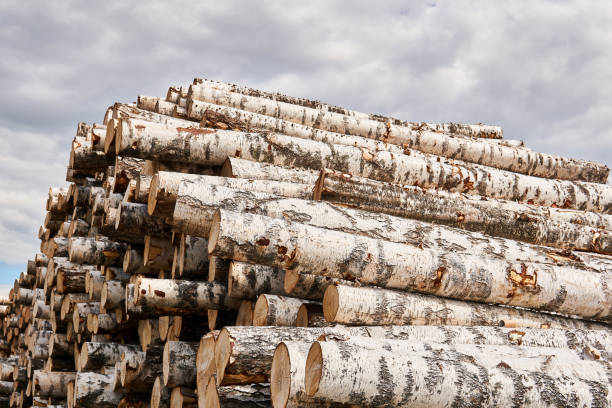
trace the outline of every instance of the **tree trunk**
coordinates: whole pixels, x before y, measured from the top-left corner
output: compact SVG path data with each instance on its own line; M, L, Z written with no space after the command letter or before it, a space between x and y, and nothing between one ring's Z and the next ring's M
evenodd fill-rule
M177 217L175 206L178 196L188 195L193 200L198 200L201 196L200 190L209 185L228 187L247 192L257 191L266 192L282 196L308 199L312 198L312 184L300 184L283 181L239 179L222 177L164 172L159 172L152 178L148 206L149 215Z
M49 353L50 357L67 357L73 355L73 350L69 342L68 342L65 334L54 333L49 342Z
M135 197L134 201L137 203L147 204L150 186L152 180L152 176L148 176L141 174L138 178L135 193Z
M109 374L101 374L90 372L80 372L76 374L74 389L74 404L78 407L90 407L113 408L117 407L124 395L110 390L112 386L114 377Z
M72 316L76 304L81 303L89 302L89 298L87 294L83 293L70 293L63 296L60 312L60 319L65 320L67 316Z
M157 102L161 98L152 96L138 95L137 102L137 106L138 108L150 111L154 111Z
M115 365L116 363L121 361L122 354L133 354L140 351L138 345L130 345L114 343L106 343L84 342L79 355L80 364L79 365L79 371L92 371L107 366Z
M243 215L219 210L214 219L209 242L209 254L231 259L260 263L300 272L358 281L383 287L415 291L445 297L545 310L579 316L590 319L609 320L612 303L612 295L605 288L611 285L608 275L586 270L580 270L580 279L576 281L576 269L562 266L525 262L507 262L493 258L431 250L288 222L250 214Z
M220 175L222 177L256 180L271 180L289 182L299 184L315 185L319 176L319 172L315 170L283 167L255 161L241 159L236 157L229 157L224 163Z
M322 306L319 302L313 302L311 303L306 303L302 304L298 310L296 322L296 327L324 327L332 325L324 318Z
M253 326L297 326L298 311L303 304L310 303L310 301L283 296L265 294L261 294L257 301L253 313Z
M328 170L323 170L313 197L346 206L351 206L365 210L438 223L500 237L542 245L607 253L610 249L610 231L603 231L598 227L609 225L612 218L608 215L594 213L559 211L553 208L546 208L529 205L441 191L425 190L416 187L396 186L365 179L347 176Z
M256 300L259 295L266 293L276 295L284 295L283 282L284 273L281 269L243 262L232 261L229 266L228 277L228 296L239 299Z
M203 396L198 398L199 407L222 408L266 408L271 407L270 394L270 387L266 384L255 384L243 385L225 386L217 387L214 378L210 378Z
M72 148L70 153L69 168L80 171L88 175L94 176L97 171L102 171L113 164L112 158L106 155L103 151L95 150L92 147L84 138L76 137L75 138L72 143Z
M33 396L37 396L51 398L53 397L58 398L65 398L67 391L67 384L75 379L77 373L71 372L48 372L40 370L35 370L32 377L33 385Z
M44 303L46 302L40 300L35 302L33 309L32 316L34 318L49 319L51 314L50 306ZM0 314L8 314L8 306L0 306ZM2 313L3 310L7 313Z
M125 252L123 263L123 271L128 274L135 275L156 275L159 271L144 265L144 260L143 251L135 249L130 249Z
M499 139L503 137L502 129L497 126L475 124L407 122L391 117L360 112L333 105L324 104L319 101L293 97L277 93L266 92L251 88L213 80L196 78L193 85L189 86L187 97L194 101L207 101L221 105L248 110L240 105L244 102L238 102L238 105L230 104L232 100L237 101L237 96L231 93L245 95L251 97L263 98L287 104L300 106L325 112L340 114L362 120L372 120L384 123L388 122L400 126L466 136L471 137ZM270 116L275 116L276 109L272 107L270 111L274 113ZM249 98L245 101L253 102L253 99ZM298 120L294 123L302 123L302 120ZM253 112L259 112L262 110L258 109ZM213 89L220 92L216 94Z
M120 243L107 240L97 240L94 238L86 238L79 237L70 239L69 248L69 261L81 264L104 265L108 266L113 265L120 265L126 248L125 244Z
M171 388L181 386L196 387L196 356L198 344L194 342L168 341L164 347L163 356L163 383L166 387Z
M155 382L156 378L163 375L163 353L164 347L156 345L157 346L149 346L146 352L137 353L133 359L122 358L120 375L121 379L121 385L133 392L145 392L151 389Z
M85 278L86 281L85 284L87 291L91 300L100 300L103 285L105 282L105 277L100 271L94 270L86 273Z
M117 320L115 313L100 313L98 314L90 314L91 318L91 327L90 327L88 318L88 330L94 334L109 333L113 333L125 329L125 326L121 325Z
M204 312L207 309L217 309L228 307L237 309L239 306L239 301L227 298L227 285L217 282L208 282L186 281L166 279L153 279L138 277L135 290L136 295L134 304L155 308L161 314L169 310L175 313L177 310L185 313L196 314Z
M204 99L208 102L257 113L269 111L271 116L283 120L328 131L374 139L404 147L407 150L412 149L453 159L477 163L518 173L522 173L540 177L590 181L606 183L609 169L602 164L541 153L522 147L513 147L502 144L448 135L433 129L429 129L418 126L400 126L390 122L383 123L375 120L346 116L338 113L297 106L285 103L212 90ZM244 113L240 117L248 116L251 120L252 115ZM265 120L255 122L261 127ZM279 128L291 128L288 124Z
M323 302L323 311L327 321L340 324L374 326L388 325L467 326L496 326L514 328L603 329L607 326L576 319L566 318L559 316L519 309L452 300L409 292L401 292L377 288L338 286L331 285L327 288Z
M427 351L414 351L428 346L405 342L405 348L395 347L389 352L378 346L368 346L346 342L317 342L310 349L306 364L305 388L308 395L336 402L370 406L412 406L417 405L441 407L456 403L467 406L509 406L514 405L539 407L558 404L564 406L570 397L580 405L595 403L604 406L612 403L608 374L598 362L581 360L577 357L569 359L569 353L560 353L559 349L548 355L529 355L528 348L516 348L514 353L496 352L496 346L478 348L468 345L455 349L449 346L433 345L434 349ZM522 379L530 378L527 388ZM418 384L429 384L425 388Z

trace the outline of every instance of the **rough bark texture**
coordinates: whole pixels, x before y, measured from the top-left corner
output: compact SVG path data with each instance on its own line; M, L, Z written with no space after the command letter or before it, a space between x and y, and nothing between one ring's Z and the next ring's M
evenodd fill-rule
M169 231L162 219L150 216L147 211L147 205L127 202L122 202L119 207L118 214L116 218L115 228L119 233L140 235L144 232L150 235L161 236L167 235Z
M124 395L110 390L113 384L114 376L109 374L100 374L92 372L79 372L76 376L74 386L74 403L76 407L102 407L106 408L117 407Z
M327 112L306 107L301 107L287 103L208 89L204 98L202 92L199 96L208 102L240 109L244 111L261 112L279 119L333 132L364 137L398 145L408 149L412 149L449 158L482 164L493 167L536 176L563 179L592 181L606 183L609 170L604 164L572 159L536 152L530 149L453 136L426 129L401 126L391 123L384 123L374 120L347 116L333 112ZM256 122L258 127L263 127L265 118ZM275 126L282 129L282 123ZM247 116L254 117L245 113L241 117Z
M297 326L298 314L301 306L311 301L301 299L267 294L261 294L257 301L253 313L253 326Z
M201 196L200 189L208 185L223 186L248 191L258 191L271 193L287 197L294 197L310 199L312 195L312 184L301 184L283 181L238 179L221 177L165 172L159 172L153 179L149 197L149 213L160 216L169 215L176 217L175 204L181 190L182 195L188 195L196 200Z
M193 84L188 89L188 95L191 100L207 101L206 96L211 94L211 88L224 92L229 92L281 102L344 115L353 117L357 119L368 119L385 123L389 122L401 126L420 129L425 129L437 132L445 132L472 137L487 138L503 138L502 129L498 126L449 123L436 124L421 122L407 122L396 118L373 114L369 114L352 110L337 106L322 103L318 101L284 95L279 93L271 93L248 87L208 79L196 78ZM232 106L225 103L218 103L218 105Z
M314 185L319 177L318 171L314 170L295 168L290 168L263 163L255 161L241 159L236 157L230 157L224 162L220 176L256 180L270 180L290 182L300 184Z
M327 287L331 285L342 285L351 286L356 284L350 281L322 276L308 274L304 274L286 269L284 277L284 289L286 294L298 298L317 301L322 301Z
M284 273L281 269L243 262L232 261L229 265L228 278L227 276L228 286L228 295L234 298L256 300L258 296L265 293L279 295L284 295L283 282Z
M373 212L378 212L442 224L515 240L563 248L609 253L611 244L610 231L601 230L601 226L609 226L610 216L593 213L577 212L560 212L552 208L546 208L443 191L425 190L417 187L397 186L365 179L353 177L328 170L323 170L313 197L341 205L352 206Z
M178 262L179 270L178 275L183 278L192 277L196 277L200 278L208 276L209 270L209 261L207 251L207 247L208 243L207 239L193 236L190 236L182 234L180 241Z
M163 384L169 388L180 386L184 386L195 387L196 383L196 356L198 343L185 342L179 341L168 341L164 347L163 358Z
M605 329L605 325L520 309L453 300L415 293L394 291L378 288L335 286L327 287L323 301L323 310L325 317L329 322L350 325L378 326L383 325L417 325L438 326L442 325L463 326L496 326L514 328L555 328L578 329Z
M142 353L138 353L138 357L131 360L126 358L122 358L121 365L121 385L133 392L145 392L152 389L156 379L163 374L163 355L164 347L160 346L149 346L146 352Z
M461 406L565 406L570 398L579 405L605 406L611 403L608 374L598 362L567 358L569 353L559 353L558 348L553 354L523 358L526 347L513 353L502 351L496 354L494 346L470 350L464 347L459 350L436 345L430 351L412 352L414 343L407 343L403 352L398 348L392 351L346 342L317 342L312 347L307 358L305 387L308 395L344 403L372 406L412 406L416 405L447 406L454 404Z
M210 378L203 397L198 396L198 403L200 407L222 408L267 408L272 406L270 400L270 390L268 384L257 384L243 385L225 386L217 387L214 378Z
M132 354L139 351L139 347L136 345L129 345L114 343L106 343L84 342L79 355L80 361L79 371L89 371L99 369L106 366L114 365L121 360L122 353L128 354Z
M239 214L218 210L209 241L209 254L242 261L250 261L300 272L353 280L384 287L416 291L445 297L489 303L504 304L564 313L592 319L608 320L612 304L612 294L607 288L612 286L608 275L585 270L580 272L580 280L575 279L576 269L568 267L527 262L506 262L498 259L432 250L333 231L251 214Z
M73 381L77 375L73 372L49 372L41 370L35 370L32 377L33 383L33 395L36 396L51 398L52 397L62 398L66 395L68 382Z
M69 242L69 260L73 263L99 265L119 265L122 261L126 246L125 244L120 243L107 240L98 240L94 238L88 238L78 237L76 238L71 238Z
M206 282L188 281L165 279L153 279L138 277L135 290L135 300L134 304L153 308L158 310L161 315L165 311L172 311L174 315L178 309L189 313L200 313L205 312L205 309L219 309L225 307L227 302L231 302L227 297L227 285L217 282Z

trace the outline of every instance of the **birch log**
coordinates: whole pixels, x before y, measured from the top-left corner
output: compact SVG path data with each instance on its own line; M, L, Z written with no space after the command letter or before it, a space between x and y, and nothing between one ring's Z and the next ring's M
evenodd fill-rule
M224 92L219 95L227 95L224 99L219 99L220 102L229 98L228 92L266 99L328 112L337 113L363 120L368 119L385 123L389 122L397 125L420 129L425 129L437 132L442 132L473 137L502 139L503 135L500 127L480 124L476 125L468 125L453 123L436 124L421 122L406 122L395 118L364 113L337 106L322 103L318 101L284 95L279 93L271 93L247 87L206 79L197 78L189 88L187 96L192 100L206 101L207 95L212 95L211 88ZM225 103L220 103L218 105L233 106Z
M86 238L78 237L76 238L71 238L69 242L69 260L73 263L99 265L111 265L120 264L125 250L125 244L115 242L108 240L98 240L94 238Z
M606 214L582 213L567 222L567 217L556 217L557 211L552 208L543 210L539 207L501 201L443 191L425 190L416 187L396 186L355 177L328 170L323 170L314 193L314 198L340 204L353 206L366 210L444 224L455 227L521 241L563 248L577 249L607 253L610 249L610 231L602 231L600 226L609 225L610 216Z
M109 374L102 374L91 372L80 372L76 374L74 389L74 404L78 407L97 407L106 408L117 407L124 395L110 390L113 384L114 376Z
M312 198L312 184L301 184L282 181L268 180L256 180L238 179L210 176L206 176L167 172L158 172L153 178L149 192L148 210L150 214L160 216L173 215L175 203L179 193L179 189L195 198L199 197L198 192L199 188L205 185L223 186L246 191L258 191L271 193L287 197Z
M307 395L338 402L371 406L412 406L416 405L445 406L456 403L468 406L509 406L514 404L537 407L544 406L565 405L569 398L576 398L579 405L586 404L604 405L611 404L608 375L597 362L576 359L568 360L566 354L521 358L526 348L519 349L513 354L475 350L469 353L451 350L447 351L400 352L389 352L382 349L343 342L315 342L307 356L305 387ZM468 351L467 346L461 351ZM350 359L344 358L348 354Z
M150 275L157 274L159 271L149 267L144 266L144 255L142 250L138 249L131 248L125 251L123 262L123 271L130 274L135 275Z
M270 388L265 384L255 384L243 385L225 386L217 387L213 377L209 381L205 391L203 397L198 396L198 402L200 407L205 407L218 408L222 407L227 408L266 408L271 407L270 394Z
M209 380L216 373L215 356L215 341L219 331L212 331L202 336L199 342L196 357L196 388L199 395L203 395L206 389Z
M315 184L319 176L318 172L314 170L295 168L290 168L279 166L248 160L241 159L236 157L230 157L224 162L220 176L225 177L258 180L270 180L290 182L300 184Z
M144 241L144 249L143 256L144 266L156 270L172 271L174 252L174 247L169 239L163 237L159 237L148 235L146 235Z
M170 390L162 384L162 380L159 376L155 381L151 393L151 408L170 408Z
M572 159L536 152L530 149L453 136L429 130L409 127L367 119L358 119L350 116L269 100L208 89L207 96L203 98L208 102L252 112L270 112L269 116L323 130L374 139L431 154L485 165L515 172L541 177L576 180L592 181L602 183L606 182L609 170L604 164Z
M284 277L284 290L286 294L296 298L318 301L322 301L327 287L331 285L339 285L352 286L356 284L350 281L322 276L307 274L303 274L286 269Z
M86 292L85 287L85 277L88 270L86 269L60 269L57 273L56 282L56 286L57 292L62 294L67 293L82 293Z
M508 307L495 306L454 300L408 292L401 292L377 288L339 286L329 285L326 290L323 300L323 312L327 321L338 324L371 326L390 325L416 325L439 326L443 325L460 326L496 326L514 328L551 328L584 329L604 329L605 325L553 315Z
M133 354L139 351L139 347L136 345L132 345L113 343L84 342L79 355L79 371L90 371L99 369L106 366L116 365L115 364L121 361L122 354Z
M144 165L144 161L139 159L127 157L121 157L117 156L115 162L115 166L114 181L113 192L118 192L123 193L127 188L130 181L136 178L143 169Z
M284 273L281 269L242 262L232 261L229 265L228 275L227 279L228 283L228 295L234 298L256 300L259 295L266 293L274 295L284 295L283 280Z
M116 308L121 306L125 299L125 285L120 281L110 280L106 280L103 285L100 302L101 307L108 310Z
M178 310L191 313L201 313L208 309L216 309L223 308L227 302L233 302L227 298L227 285L217 282L208 282L186 281L166 279L152 279L139 277L136 282L134 304L154 308L162 314L165 311L172 311L173 315ZM239 308L239 304L236 304L235 309Z
M297 326L298 314L301 306L310 302L305 300L283 296L265 294L261 294L257 301L253 313L253 326Z
M180 386L196 386L196 356L198 343L178 341L168 341L164 347L163 358L163 384L169 388Z
M209 240L209 254L242 261L256 262L300 272L358 281L383 287L416 291L444 297L498 304L505 304L569 314L592 319L608 320L612 296L606 288L612 283L608 275L584 270L580 272L580 281L575 280L576 269L562 266L525 262L511 262L467 254L458 254L426 249L339 232L250 214L237 215L220 209L215 216Z
M66 395L68 382L73 381L77 375L73 372L48 372L41 370L35 370L32 377L33 385L33 394L34 396L62 398Z

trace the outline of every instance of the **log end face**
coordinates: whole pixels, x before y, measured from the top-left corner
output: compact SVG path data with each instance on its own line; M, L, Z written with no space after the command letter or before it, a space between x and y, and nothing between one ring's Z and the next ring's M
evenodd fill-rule
M336 317L339 306L339 295L337 286L333 285L329 285L325 291L323 299L323 312L325 319L329 322L334 322Z
M268 322L267 316L268 318L269 307L267 299L265 295L260 295L255 305L253 313L253 326L267 326Z
M163 354L162 372L162 376L163 386L167 386L168 383L170 378L170 367L172 363L171 361L170 363L170 341L166 342L166 343L164 347Z
M322 374L322 366L323 362L321 346L319 342L315 342L311 347L307 356L305 371L305 391L308 396L314 396L318 389Z
M159 175L155 174L152 178L150 183L148 199L147 200L147 210L148 214L152 216L154 214L157 202L157 198L159 187Z
M299 327L308 327L309 319L308 312L308 308L306 304L302 304L299 308L297 313L296 322L296 326Z
M283 285L284 285L283 289L287 295L290 295L291 293L295 288L299 280L299 272L290 270L285 270L284 279Z
M273 358L270 379L271 402L274 408L285 408L289 399L291 380L291 370L289 354L287 347L284 343L280 343L275 350Z
M216 385L214 377L211 377L208 382L205 393L204 398L204 407L209 408L220 408L220 403Z
M225 375L225 370L228 364L231 355L232 341L231 337L229 333L226 329L222 329L220 332L215 344L215 357L216 377L217 385L221 385Z
M210 230L208 245L208 251L209 255L213 256L216 248L220 233L220 227L221 215L219 210L217 210L214 215L211 223Z

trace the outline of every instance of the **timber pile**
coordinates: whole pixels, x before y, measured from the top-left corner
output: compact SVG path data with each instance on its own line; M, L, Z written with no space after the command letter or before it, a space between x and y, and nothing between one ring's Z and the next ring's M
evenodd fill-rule
M78 124L67 172L68 188L50 188L47 215L40 229L41 249L15 283L9 299L0 301L2 323L0 397L1 406L102 407L179 407L510 406L609 406L612 402L612 372L610 364L612 305L612 187L606 184L609 168L600 164L535 152L518 142L504 139L498 126L414 123L198 78L188 87L171 87L165 98L139 96L137 104L117 103L107 110L102 124Z

